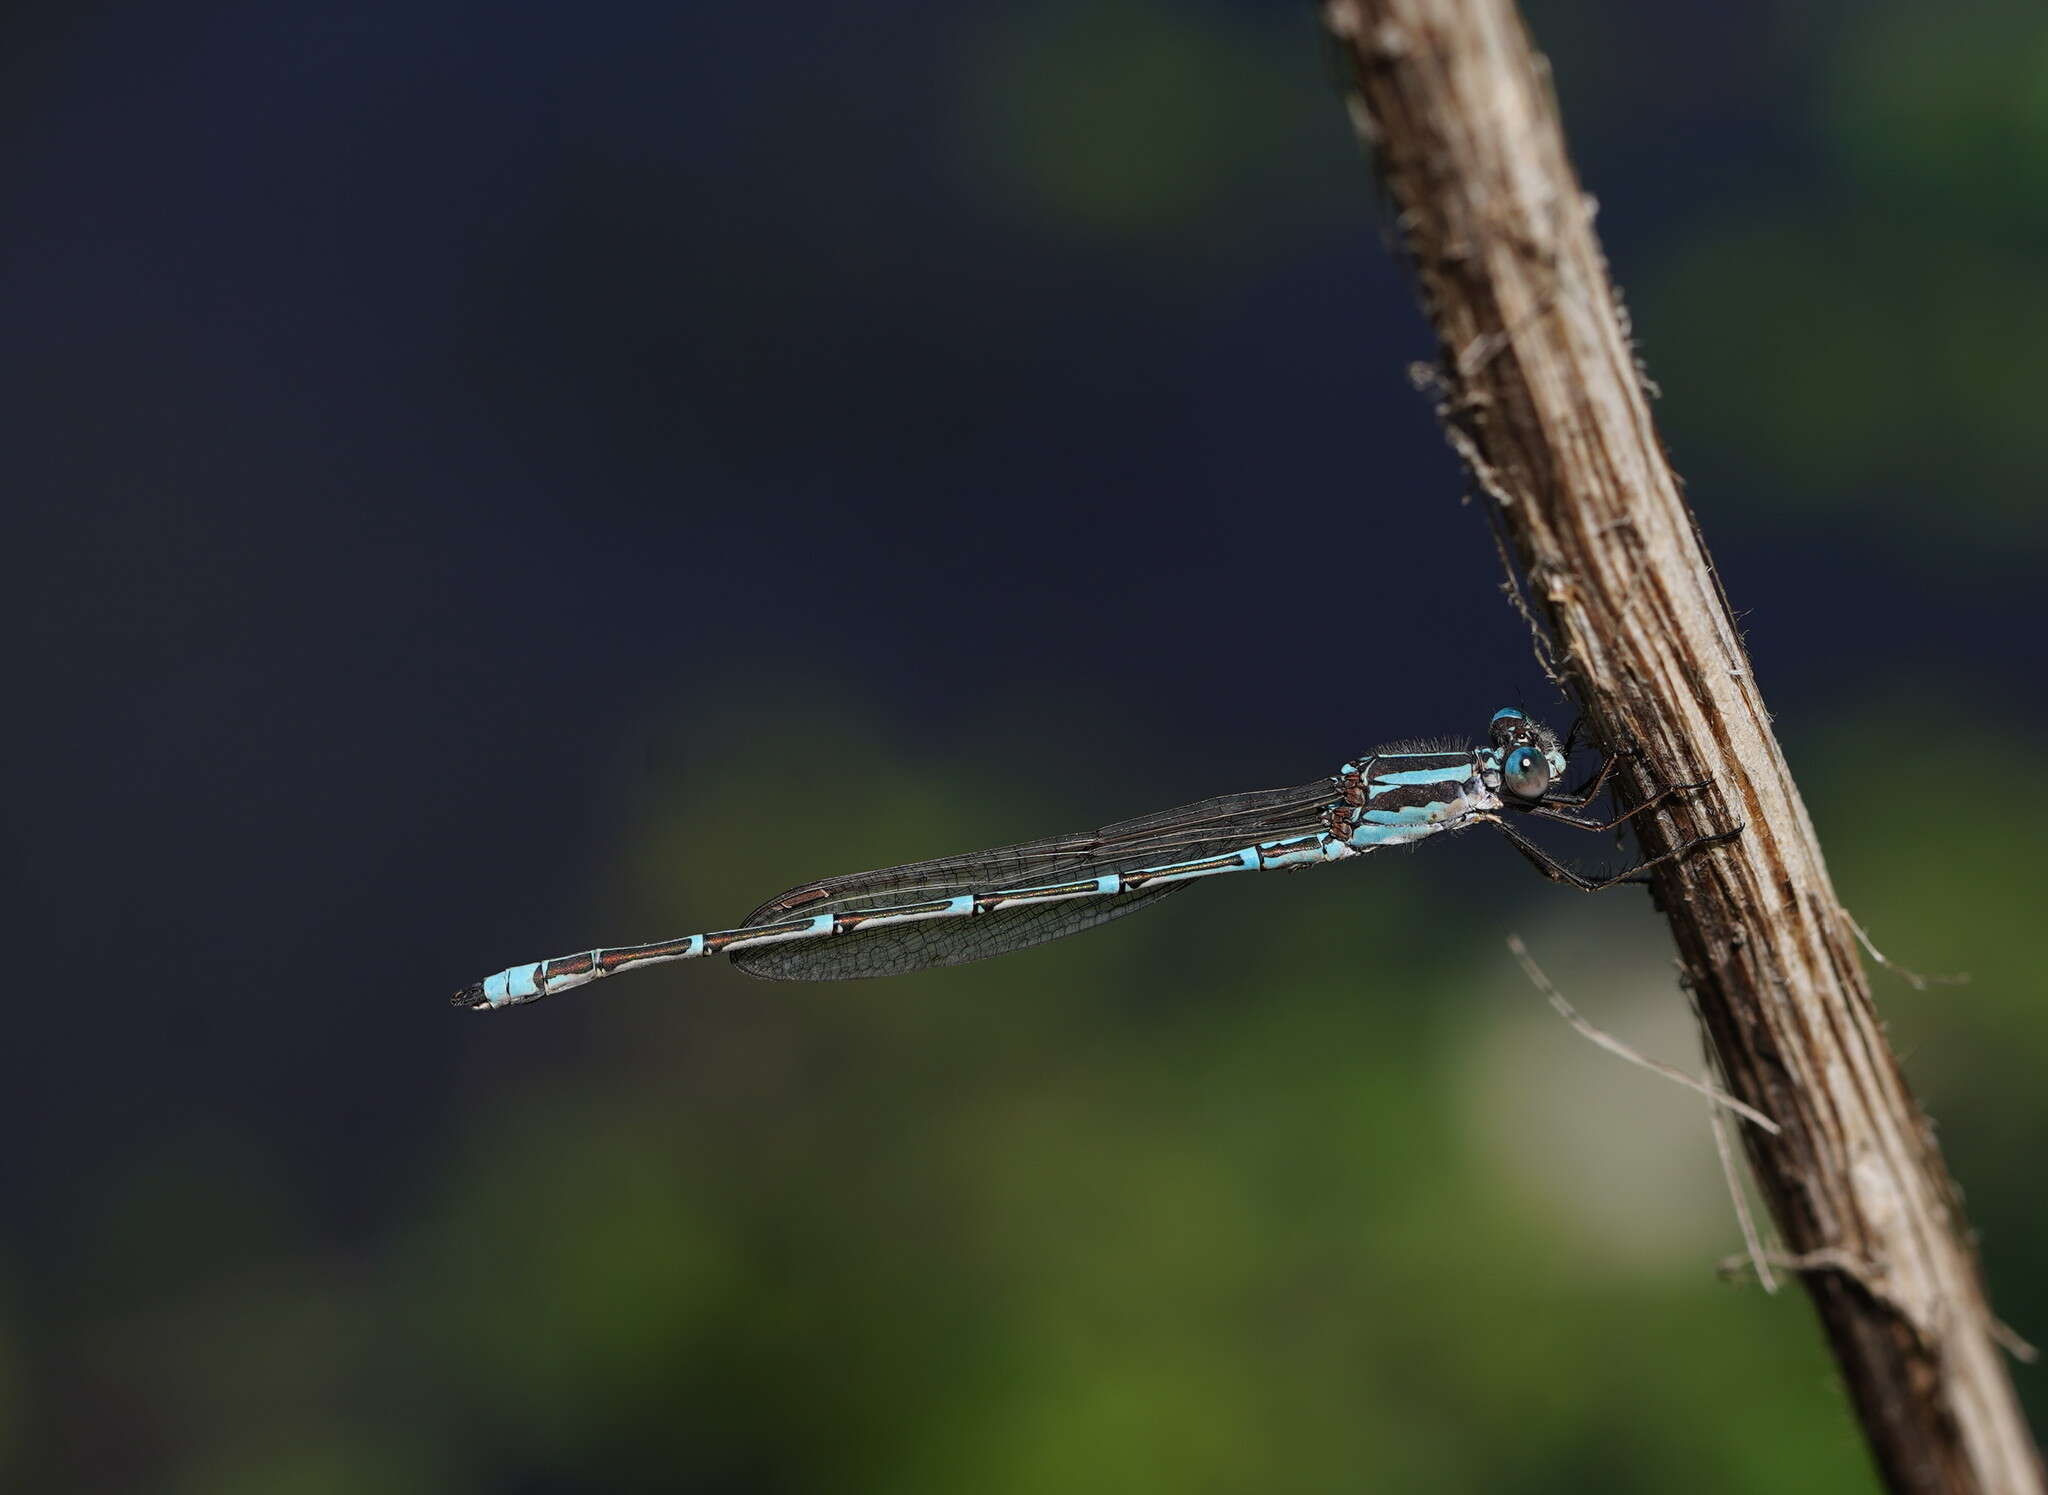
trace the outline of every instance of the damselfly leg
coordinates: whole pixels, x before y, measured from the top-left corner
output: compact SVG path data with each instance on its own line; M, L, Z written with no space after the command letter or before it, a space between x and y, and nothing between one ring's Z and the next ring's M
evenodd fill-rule
M1617 750L1605 753L1592 777L1575 790L1557 790L1546 793L1541 802L1546 806L1570 809L1583 808L1601 793L1626 754ZM1679 793L1708 787L1707 781L1662 786L1636 808L1617 818L1615 824L1665 801L1670 797ZM1568 758L1571 749L1568 744L1564 750Z
M1609 831L1646 812L1660 807L1679 794L1707 787L1705 782L1667 786L1656 791L1644 801L1604 822L1589 816L1574 813L1571 806L1584 804L1592 798L1590 794L1576 801L1562 796L1548 797L1528 810L1529 814L1589 831Z
M1638 816L1661 807L1679 795L1709 787L1705 781L1657 786L1639 803L1606 820L1580 812L1605 789L1624 753L1609 751L1590 780L1577 789L1552 791L1513 806L1526 814L1589 831L1610 832ZM1502 819L1495 822L1511 844L1549 878L1591 893L1620 883L1644 881L1643 872L1704 847L1732 841L1743 827L1696 837L1621 872L1596 878L1579 872L1542 849Z
M1715 845L1731 842L1742 834L1743 826L1695 837L1625 870L1605 877L1591 878L1560 861L1503 821L1495 821L1497 827L1516 849L1549 879L1566 884L1584 892L1597 892L1616 885L1642 880L1642 874L1653 868L1675 861L1696 851Z
M1576 790L1560 789L1544 794L1544 804L1574 808L1584 806L1601 793L1623 757L1620 752L1607 752L1603 757L1593 776ZM1569 757L1571 749L1567 746L1563 751Z
M1573 720L1563 740L1562 750L1567 759L1575 751L1578 741L1579 732L1586 722L1585 714L1581 711Z

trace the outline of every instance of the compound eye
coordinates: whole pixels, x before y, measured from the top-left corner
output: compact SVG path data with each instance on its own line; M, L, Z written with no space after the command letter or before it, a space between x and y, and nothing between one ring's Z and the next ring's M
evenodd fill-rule
M1551 768L1544 754L1534 747L1524 745L1507 754L1502 767L1503 786L1518 799L1539 800L1551 785Z

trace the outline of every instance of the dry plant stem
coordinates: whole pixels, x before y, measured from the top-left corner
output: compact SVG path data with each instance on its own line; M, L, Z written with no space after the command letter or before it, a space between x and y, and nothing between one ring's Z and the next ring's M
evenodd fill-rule
M1688 837L1743 823L1739 840L1657 869L1653 882L1728 1088L1782 1125L1782 1135L1742 1129L1761 1192L1815 1304L1885 1482L1899 1492L2041 1492L2044 1474L1998 1350L1965 1220L1932 1134L1887 1045L1807 813L1787 770L1732 616L1652 423L1643 378L1563 139L1546 71L1509 0L1324 0L1324 22L1341 51L1354 119L1375 160L1441 347L1441 417L1489 504L1552 639L1557 670L1605 742L1635 745L1661 782L1712 781L1641 829L1651 856ZM1621 792L1641 798L1649 777L1636 772Z

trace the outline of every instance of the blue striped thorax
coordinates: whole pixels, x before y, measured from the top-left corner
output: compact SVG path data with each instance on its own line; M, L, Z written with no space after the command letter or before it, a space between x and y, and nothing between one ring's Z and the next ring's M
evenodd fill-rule
M1335 777L1340 800L1331 806L1328 829L1355 852L1409 842L1459 827L1512 806L1537 803L1565 771L1565 758L1556 734L1512 707L1496 713L1490 725L1490 745L1474 748L1441 743L1401 743L1382 748L1360 761L1345 764Z
M1355 852L1413 841L1466 823L1472 815L1501 807L1497 789L1489 786L1474 750L1418 744L1383 748L1361 762L1345 765L1335 778L1340 799L1330 807L1329 831Z

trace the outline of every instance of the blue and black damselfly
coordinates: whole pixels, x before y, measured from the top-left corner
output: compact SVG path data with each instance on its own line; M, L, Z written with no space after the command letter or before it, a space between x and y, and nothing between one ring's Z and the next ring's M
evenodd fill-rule
M1219 797L1083 833L838 877L798 886L760 906L741 927L634 946L606 948L510 968L456 993L455 1006L488 1010L520 1005L632 968L723 953L749 975L778 980L855 979L954 965L1043 944L1132 913L1199 879L1231 873L1319 865L1479 824L1492 825L1548 877L1593 892L1700 848L1732 839L1741 828L1693 838L1623 872L1597 879L1577 873L1526 838L1507 817L1522 814L1603 832L1698 785L1669 785L1609 822L1584 814L1619 761L1611 753L1580 790L1562 790L1568 748L1547 728L1512 707L1494 714L1485 747L1409 742L1386 746L1308 785Z

